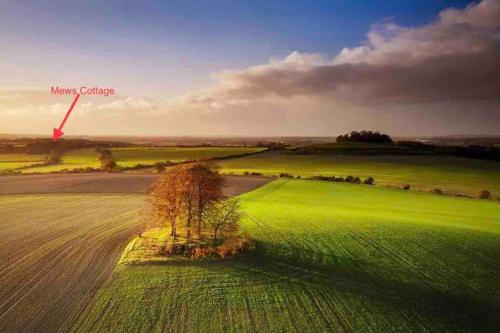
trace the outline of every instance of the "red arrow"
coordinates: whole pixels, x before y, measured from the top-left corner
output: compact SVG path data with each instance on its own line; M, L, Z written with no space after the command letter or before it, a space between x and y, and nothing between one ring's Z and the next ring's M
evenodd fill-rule
M53 131L53 140L54 142L61 138L64 134L62 131L62 129L64 126L69 116L78 100L80 96L80 94L77 94L69 109L64 118L58 129L54 128Z

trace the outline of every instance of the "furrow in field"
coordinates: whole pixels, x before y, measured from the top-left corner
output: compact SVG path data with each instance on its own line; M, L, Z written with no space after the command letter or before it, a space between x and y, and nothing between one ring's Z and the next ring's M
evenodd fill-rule
M135 196L102 196L97 198L82 196L42 196L38 197L0 197L0 215L6 206L12 213L0 221L1 234L0 269L2 273L0 280L0 292L2 296L0 304L0 331L30 332L35 331L68 331L82 311L91 300L94 294L113 271L120 254L134 230L138 211L143 199ZM4 232L3 226L8 226Z

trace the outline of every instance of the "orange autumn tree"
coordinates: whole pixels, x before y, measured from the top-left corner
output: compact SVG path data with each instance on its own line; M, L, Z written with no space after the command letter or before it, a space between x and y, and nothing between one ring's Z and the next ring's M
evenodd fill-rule
M206 222L207 215L210 208L218 202L219 202L222 196L222 179L217 170L212 164L205 162L195 162L197 163L184 164L170 168L153 186L151 192L151 209L155 215L161 218L171 226L171 236L175 239L177 236L177 226L179 222L183 222L186 232L186 237L189 241L191 237L193 226L199 239L202 235L202 230Z
M178 221L181 216L180 187L181 181L179 171L173 168L167 171L158 181L154 183L151 190L150 203L150 212L155 215L155 217L165 221L165 222L170 224L171 228L171 235L175 240L177 236L177 225Z
M192 179L191 181L194 185L195 216L196 230L198 237L201 237L201 233L207 216L208 209L218 202L222 196L222 179L214 166L207 163L195 163L185 169Z

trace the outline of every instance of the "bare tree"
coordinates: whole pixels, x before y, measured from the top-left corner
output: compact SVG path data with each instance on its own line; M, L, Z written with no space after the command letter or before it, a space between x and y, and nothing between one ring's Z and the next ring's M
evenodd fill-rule
M213 232L213 239L216 240L220 233L227 235L233 234L239 230L239 222L242 216L240 209L239 201L236 199L231 199L224 201L220 202L212 206L208 211L208 222Z

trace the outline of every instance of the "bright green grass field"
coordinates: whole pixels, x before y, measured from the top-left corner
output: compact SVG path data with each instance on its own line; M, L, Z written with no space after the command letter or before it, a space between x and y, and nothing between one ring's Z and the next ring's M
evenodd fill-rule
M24 154L21 153L17 154L0 154L0 171L8 169L14 169L31 165L33 164L42 163L45 161L45 155L37 154Z
M70 150L63 155L61 164L45 166L29 168L21 170L24 173L31 173L38 172L43 173L60 171L64 169L70 169L91 167L94 168L100 168L101 164L99 160L99 154L93 149L78 149L74 150Z
M120 266L110 283L99 291L92 305L81 317L74 331L134 332L139 331L166 332L328 332L450 331L495 331L500 322L500 203L347 184L293 180L279 180L241 196L242 207L246 215L243 228L254 237L257 248L252 256L222 261Z
M428 191L437 188L451 192L477 196L481 190L489 190L494 196L500 196L500 162L445 156L428 156L424 155L408 156L375 155L371 156L336 155L303 155L275 152L265 152L265 153L228 160L219 161L222 172L240 174L246 171L252 171L261 172L267 175L275 175L284 172L305 177L317 175L356 176L363 178L370 176L374 177L376 183L381 184L402 186L409 183L413 189Z
M191 160L197 160L238 155L256 152L263 150L262 148L248 147L161 147L157 148L145 147L127 147L123 148L116 148L112 149L113 157L119 166L130 167L139 164L146 164L151 165L157 162L164 162L168 161L173 162L181 162Z

